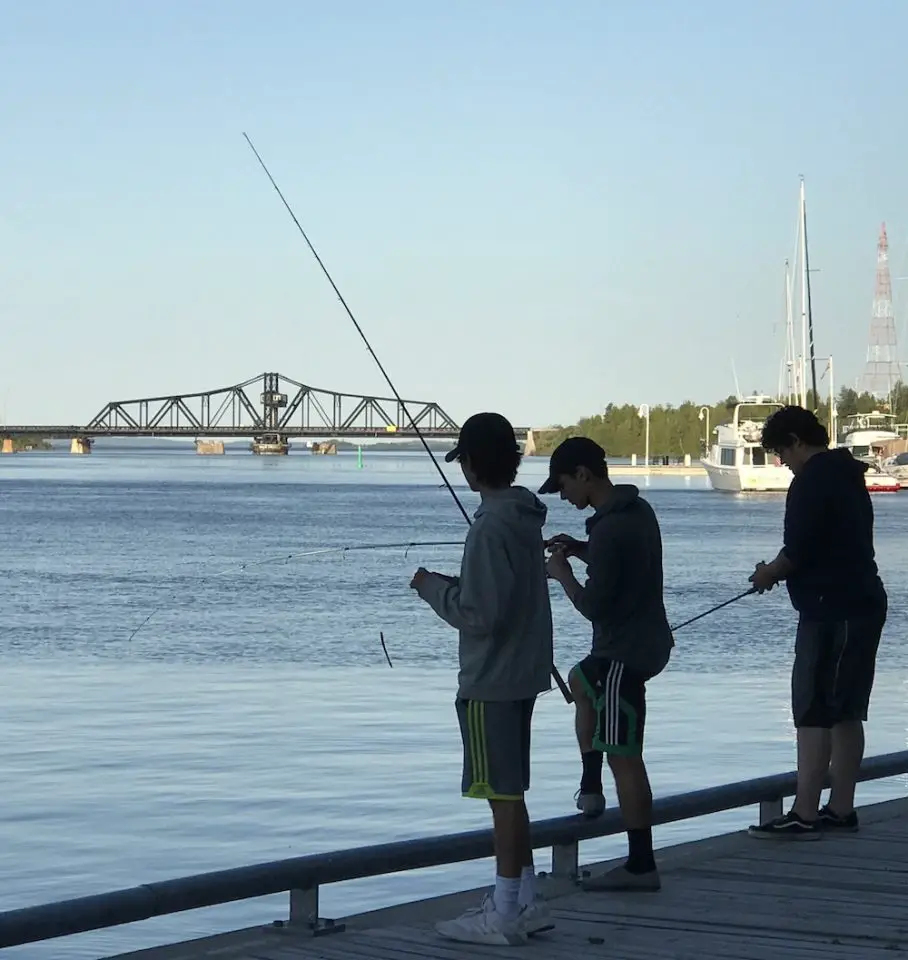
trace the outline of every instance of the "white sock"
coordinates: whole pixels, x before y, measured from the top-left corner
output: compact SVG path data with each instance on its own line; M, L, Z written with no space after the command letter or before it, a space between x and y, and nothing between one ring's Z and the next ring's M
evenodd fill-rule
M521 883L520 878L507 878L496 875L496 880L494 896L494 901L497 912L505 918L513 918L519 911L518 899Z
M520 907L532 905L535 901L536 894L535 887L535 869L533 866L523 867L521 876L519 893L518 898L518 903Z

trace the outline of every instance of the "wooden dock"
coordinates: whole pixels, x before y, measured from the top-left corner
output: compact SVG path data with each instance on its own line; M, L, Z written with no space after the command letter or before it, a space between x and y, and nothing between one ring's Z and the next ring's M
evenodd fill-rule
M345 918L346 930L316 937L287 925L255 928L187 943L131 953L107 960L418 960L459 960L515 954L541 960L888 960L908 950L908 798L862 807L860 833L825 837L815 842L758 841L741 832L657 850L663 886L659 893L584 893L570 880L543 880L541 884L557 927L518 948L457 944L438 937L432 924L476 903L476 890ZM615 862L582 867L595 875Z

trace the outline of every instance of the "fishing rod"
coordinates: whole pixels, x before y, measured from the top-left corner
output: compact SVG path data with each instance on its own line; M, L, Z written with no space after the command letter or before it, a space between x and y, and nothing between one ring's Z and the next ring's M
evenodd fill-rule
M293 560L340 552L343 558L348 552L390 549L405 549L405 559L410 549L416 547L457 546L463 545L463 541L408 541L406 542L371 544L358 544L327 547L267 557L259 560L242 562L201 578L205 580L242 572L249 568L270 564L283 563ZM136 635L166 604L162 604L152 610L148 615L130 635L127 642L131 641Z
M707 610L675 626L669 627L673 632L686 626L746 597L756 592L756 587L753 587L732 598L714 606Z
M294 223L341 303L398 402L398 406L404 411L414 432L415 432L468 525L473 524L463 504L457 495L403 400L341 293L294 212L248 135L244 131L243 136L275 190ZM553 663L551 672L566 701L573 702L573 697L567 685Z
M756 592L756 588L754 587L732 598L714 606L700 614L669 628L673 632L682 628L727 606L736 602Z

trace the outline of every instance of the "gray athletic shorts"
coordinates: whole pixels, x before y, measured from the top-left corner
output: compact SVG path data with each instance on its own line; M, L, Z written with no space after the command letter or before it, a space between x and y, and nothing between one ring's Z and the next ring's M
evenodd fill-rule
M795 643L795 657L792 673L792 710L795 727L829 728L843 722L866 720L874 681L876 656L887 614L885 603L878 611L868 615L830 622L800 618Z
M530 753L532 716L536 697L518 701L485 701L457 699L455 704L463 742L463 759L462 794L466 797L490 800L521 800L530 785Z

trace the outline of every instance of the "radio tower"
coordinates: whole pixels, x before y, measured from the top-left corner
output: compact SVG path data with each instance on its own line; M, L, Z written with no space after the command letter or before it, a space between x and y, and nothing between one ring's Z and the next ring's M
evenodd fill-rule
M897 349L896 329L893 313L891 279L888 258L888 242L885 224L883 222L878 245L876 279L866 364L863 380L863 390L881 399L889 399L893 389L901 378Z

